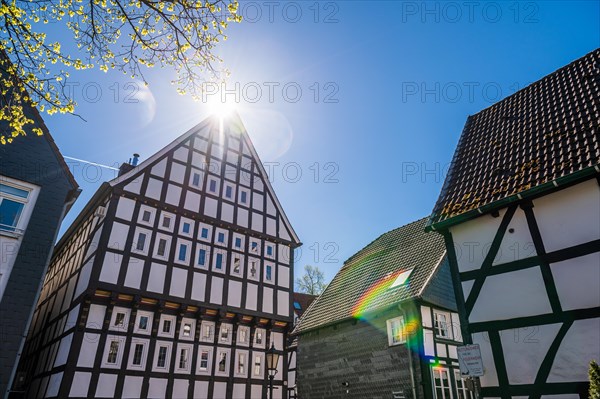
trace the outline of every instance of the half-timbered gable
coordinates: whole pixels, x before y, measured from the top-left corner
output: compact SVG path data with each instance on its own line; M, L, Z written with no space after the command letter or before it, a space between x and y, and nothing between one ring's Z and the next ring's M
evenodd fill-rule
M462 336L442 237L424 232L425 218L382 235L345 262L342 268L325 290L306 311L295 330L298 335L297 382L299 397L306 398L433 398L472 398L458 369L457 346L462 344Z
M45 352L54 350L46 342L43 347L33 341L37 335L45 335L54 327L48 319L40 319L39 326L29 335L28 358L22 367L32 381L29 394L50 397L100 397L239 398L263 396L267 374L265 352L272 345L284 355L288 329L293 323L292 299L293 249L300 244L276 197L263 167L238 117L226 121L209 118L139 165L124 165L118 178L103 185L58 245L38 308L40 315L55 297L60 296L68 323L63 324L55 341L61 340L56 360L39 370L34 367ZM276 397L283 397L287 383L287 363L281 360L275 380ZM51 276L57 273L77 282L64 299L61 287ZM74 272L64 273L69 266Z
M597 49L492 106L468 118L442 191L428 223L428 229L440 231L445 239L459 305L464 315L465 339L480 345L486 373L480 379L483 397L522 398L587 398L587 368L590 361L600 357L600 138L600 50Z

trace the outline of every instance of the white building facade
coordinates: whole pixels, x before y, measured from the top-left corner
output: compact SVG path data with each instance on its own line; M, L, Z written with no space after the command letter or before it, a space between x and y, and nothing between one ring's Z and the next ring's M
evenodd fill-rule
M227 121L207 119L141 164L102 186L58 244L38 304L21 368L29 377L28 397L113 398L264 398L267 391L266 351L272 345L284 356L288 331L293 321L292 296L293 248L301 244L284 213L246 131L236 116ZM284 397L287 383L287 363L280 360L275 378L275 397Z

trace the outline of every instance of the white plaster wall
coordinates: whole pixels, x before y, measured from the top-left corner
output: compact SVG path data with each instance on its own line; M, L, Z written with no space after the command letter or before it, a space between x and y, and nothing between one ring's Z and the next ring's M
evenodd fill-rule
M185 296L187 281L187 277L188 275L187 270L177 267L173 267L172 269L170 289L169 292L171 296L175 296L183 298Z
M162 178L165 175L167 160L168 159L164 158L162 160L152 167L151 172L151 174Z
M279 290L277 292L277 314L283 316L289 316L289 293L285 291Z
M218 201L212 198L205 198L204 214L210 217L216 218L217 215Z
M242 284L241 282L237 281L230 280L229 282L228 295L227 302L229 306L237 307L241 307Z
M89 387L91 379L92 374L88 372L75 372L69 395L71 397L87 397Z
M266 313L273 313L273 289L267 287L263 287L263 298L262 311Z
M245 398L246 394L245 392L246 386L243 384L234 384L233 387L233 393L232 398Z
M86 323L86 328L101 329L103 325L104 318L105 316L106 306L102 305L95 304L91 304L90 306Z
M453 333L454 339L456 341L461 341L462 343L462 334L460 321L458 313L452 312L451 315L451 325Z
M117 380L118 374L100 374L96 391L95 396L97 398L114 398L115 391Z
M472 339L474 344L479 344L480 346L481 354L484 367L484 371L485 375L480 378L480 382L482 387L494 386L498 386L498 380L492 353L489 337L487 333L476 333L472 335Z
M143 175L140 175L135 178L129 183L124 187L124 190L131 192L131 193L140 194L143 180Z
M60 373L52 374L50 377L45 397L53 397L58 395L58 391L59 391L63 375L63 372L58 372Z
M122 394L122 399L132 399L141 397L141 392L143 381L143 377L126 376L124 382Z
M128 263L126 275L124 283L125 286L138 289L140 288L144 267L144 260L134 257L130 257L129 263Z
M531 257L537 255L526 218L525 213L521 208L518 207L509 224L501 242L498 252L493 262L494 265L502 264Z
M166 394L168 379L150 378L149 383L148 398L166 398L167 396Z
M565 336L558 351L548 378L548 382L588 381L588 366L590 361L600 359L600 318L596 318L575 321Z
M127 220L132 220L132 218L136 202L137 201L124 197L120 197L118 203L116 211L116 217L121 218Z
M152 263L151 266L148 283L147 284L147 290L154 292L162 293L164 289L165 281L166 270L166 266L162 264Z
M495 218L489 215L485 215L475 219L470 220L450 228L454 244L459 269L461 272L478 269L480 268L499 227L506 210L504 209L499 212L500 216Z
M192 291L191 295L192 299L203 302L205 301L206 274L200 273L194 273Z
M153 199L160 200L161 193L163 181L152 178L149 178L148 184L146 188L145 195L146 196Z
M213 276L211 280L210 298L210 302L216 304L220 304L222 303L223 291L223 279L218 277Z
M194 399L206 399L208 396L208 386L209 382L207 381L195 381L194 390Z
M281 217L279 217L279 227L280 225L279 234L279 238L286 241L290 241L291 239L290 235Z
M289 273L290 275L288 266L279 265L278 268L278 284L282 287L289 288L290 280Z
M575 258L553 264L550 265L552 273L563 310L581 309L585 308L600 307L600 252L596 252L588 255Z
M68 356L70 351L73 334L71 333L62 338L60 341L59 349L56 356L54 363L54 367L56 367L66 364Z
M249 283L247 284L246 299L246 305L245 307L250 310L257 310L257 304L258 286L254 284Z
M587 242L600 239L600 192L600 188L595 178L574 186L540 198L534 201L534 211L546 251L549 252Z
M477 322L493 320L501 320L550 313L551 308L539 267L533 267L526 269L487 277L469 318L469 322Z
M100 281L109 283L116 284L118 280L120 269L122 261L122 255L112 252L106 252L103 262L101 272L99 278Z
M251 388L251 397L254 398L261 398L262 396L262 386L258 385L252 385Z
M553 324L532 327L531 331L524 331L524 329L508 330L504 330L500 332L503 351L507 368L507 372L510 384L533 384L541 364L548 350L560 328L562 324Z
M227 383L223 382L215 382L214 385L213 397L216 398L226 398L226 391Z
M190 191L186 191L186 196L184 206L185 208L194 212L199 212L200 208L200 202L201 196L198 194Z
M111 231L108 243L106 248L113 249L124 250L124 248L129 229L129 226L125 224L117 222L113 222Z
M171 162L170 180L178 183L183 184L186 170L185 166L179 163L173 162ZM185 162L187 163L187 158Z
M175 379L173 385L172 397L173 399L178 398L187 398L188 394L189 380L177 379Z

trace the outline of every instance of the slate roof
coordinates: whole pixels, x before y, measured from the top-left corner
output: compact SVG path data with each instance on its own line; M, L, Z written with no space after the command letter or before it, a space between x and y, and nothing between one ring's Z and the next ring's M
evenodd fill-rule
M446 180L431 217L430 224L440 223L470 212L471 216L499 207L504 202L527 196L564 183L563 180L581 175L590 176L599 172L600 152L600 48L590 53L482 111L468 118L460 139Z
M297 314L300 318L308 308L313 301L317 298L317 295L313 295L304 293L299 293L295 292L293 295L293 301L299 303L300 309L296 308L294 303L294 310Z
M304 314L297 327L299 333L354 317L358 303L375 287L380 287L379 294L375 295L360 308L362 314L389 307L406 300L419 297L445 255L444 241L441 235L434 233L425 233L427 217L383 234L347 260L329 285ZM414 268L406 284L394 288L390 288L399 272Z

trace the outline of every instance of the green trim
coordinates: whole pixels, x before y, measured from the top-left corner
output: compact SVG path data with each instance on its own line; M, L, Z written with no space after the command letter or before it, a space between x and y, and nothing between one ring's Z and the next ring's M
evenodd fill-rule
M498 331L489 331L488 334L497 376L500 389L500 395L502 399L512 399L506 389L509 385L508 375L502 347L500 335Z
M495 210L506 207L516 202L526 199L533 199L560 190L569 186L589 179L594 177L600 176L600 171L596 170L600 165L594 165L581 170L534 187L524 191L484 205L480 207L437 222L433 221L440 218L443 215L432 214L425 227L426 231L444 230L454 225L459 224Z
M573 324L573 320L567 320L561 327L548 350L544 359L541 364L535 379L534 385L534 389L536 393L531 395L529 399L540 399L541 397L540 389L546 382L549 375L556 356L562 342L568 331Z
M484 260L480 269L483 274L475 280L468 297L465 302L465 306L468 318L471 313L485 281L487 272L493 267L492 265L499 249L505 233L512 218L516 211L517 207L518 206L514 205L507 209L493 240L490 248Z
M505 320L494 320L481 322L471 323L469 327L472 333L492 331L497 331L513 329L536 326L551 324L562 323L566 320L581 320L593 318L600 318L600 307L590 308L565 311L558 314L552 313L532 316L528 316Z
M562 311L562 307L560 301L556 286L550 267L549 262L546 261L546 252L538 225L533 210L533 204L530 203L525 206L521 206L525 214L530 233L537 253L540 260L540 269L546 290L547 295L553 312L557 313Z

